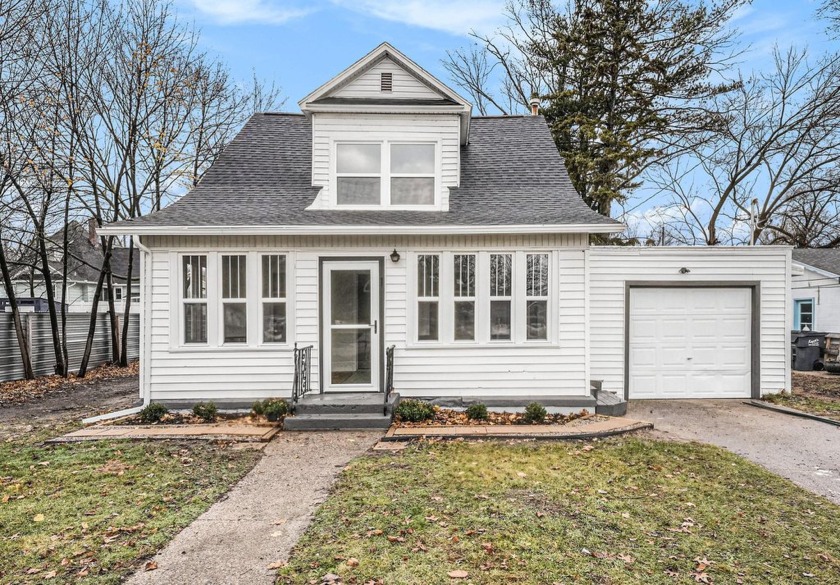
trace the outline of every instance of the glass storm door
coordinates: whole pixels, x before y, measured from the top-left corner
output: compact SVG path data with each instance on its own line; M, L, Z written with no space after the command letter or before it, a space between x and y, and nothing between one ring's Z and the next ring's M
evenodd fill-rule
M379 321L379 263L375 261L330 261L323 263L322 285L323 289L322 325L323 329L324 391L379 391L379 336L381 332Z

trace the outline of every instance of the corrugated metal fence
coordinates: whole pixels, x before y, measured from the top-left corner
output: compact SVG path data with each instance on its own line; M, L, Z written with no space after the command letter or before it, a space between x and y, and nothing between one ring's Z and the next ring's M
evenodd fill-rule
M45 375L54 374L55 359L48 313L22 313L21 317L25 330L29 336L32 364L36 375ZM11 313L0 313L0 381L23 379L23 368ZM90 314L80 313L68 313L67 318L67 336L68 354L72 373L77 371L85 348L90 318ZM107 313L99 313L94 341L88 367L92 367L111 361L110 322ZM129 359L137 359L139 355L139 315L133 313L130 317L129 330L128 353Z

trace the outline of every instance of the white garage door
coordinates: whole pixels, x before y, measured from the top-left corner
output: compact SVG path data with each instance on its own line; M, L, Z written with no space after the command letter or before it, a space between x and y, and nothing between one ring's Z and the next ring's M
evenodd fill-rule
M749 398L751 393L751 288L631 288L630 293L629 336L629 398L634 399L679 398Z

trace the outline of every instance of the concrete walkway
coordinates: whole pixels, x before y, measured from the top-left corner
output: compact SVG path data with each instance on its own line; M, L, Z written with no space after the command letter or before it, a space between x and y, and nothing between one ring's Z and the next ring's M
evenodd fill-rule
M329 488L342 468L352 459L368 450L382 436L382 432L311 432L303 433L283 432L265 447L265 455L253 470L221 501L217 503L179 534L153 559L159 569L151 571L140 570L126 582L131 585L188 583L194 585L274 584L274 571L267 569L269 565L287 558L292 547L308 525L315 508L326 498Z
M840 505L840 427L762 409L744 404L739 400L671 400L649 401L631 401L628 406L628 416L638 420L646 420L652 422L656 431L679 438L714 444L728 449Z

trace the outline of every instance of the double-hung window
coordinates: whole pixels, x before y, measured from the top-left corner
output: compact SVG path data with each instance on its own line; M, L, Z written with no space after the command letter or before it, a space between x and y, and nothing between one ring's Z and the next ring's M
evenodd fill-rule
M336 201L338 205L380 205L382 198L382 145L378 143L338 143L336 147Z
M439 286L440 256L433 254L418 255L417 272L417 323L418 341L437 341L439 337Z
M544 253L526 255L526 340L548 340L548 307L549 285L549 255Z
M490 290L490 340L511 340L513 327L512 320L512 254L490 254L490 261L489 284Z
M184 344L202 344L207 343L207 255L184 255L182 259L182 296L184 335Z
M404 205L435 205L435 144L431 143L409 144L395 143L390 145L390 204L395 206Z
M454 278L454 288L453 292L454 302L454 341L475 341L476 275L476 256L472 254L457 254L453 256Z
M224 343L247 343L247 286L246 255L221 255L222 272L222 309L223 339Z
M385 141L381 142L338 142L335 147L335 174L336 206L395 206L399 207L432 206L436 203L436 143L411 143Z
M286 299L286 256L273 254L261 256L261 295L263 338L263 343L282 343L286 341L287 306Z

